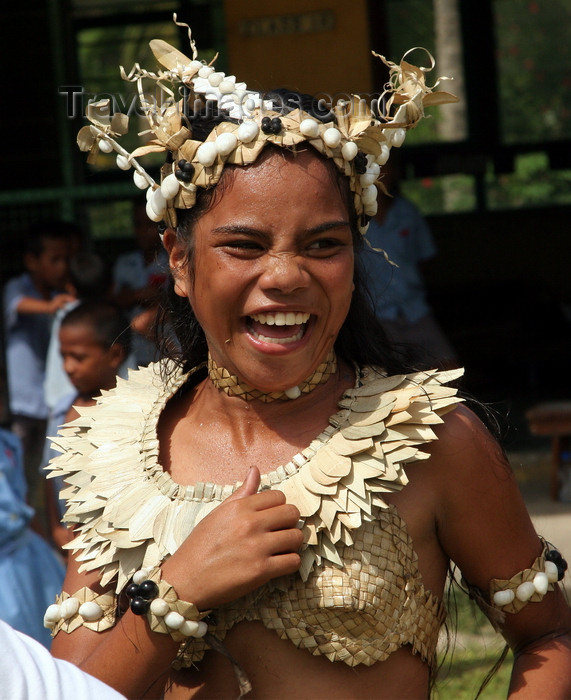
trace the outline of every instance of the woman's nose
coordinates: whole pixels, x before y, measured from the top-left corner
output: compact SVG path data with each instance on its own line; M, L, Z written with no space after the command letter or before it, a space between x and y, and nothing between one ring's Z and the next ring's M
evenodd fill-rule
M285 293L290 293L298 289L306 287L309 281L309 275L303 264L303 260L299 256L291 254L284 253L282 254L271 254L267 256L263 273L260 280L261 285L267 289L273 289Z

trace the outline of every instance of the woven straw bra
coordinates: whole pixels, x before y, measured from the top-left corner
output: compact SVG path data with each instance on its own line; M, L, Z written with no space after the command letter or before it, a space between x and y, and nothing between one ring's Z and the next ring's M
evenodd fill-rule
M299 574L274 580L243 598L216 609L208 629L222 641L227 631L240 622L256 620L308 652L353 666L381 661L406 644L433 668L439 630L446 615L442 602L423 586L411 537L395 508L384 501L381 494L401 489L407 483L404 464L428 457L418 446L437 438L429 425L443 422L440 416L457 404L456 390L443 385L458 376L458 372L426 372L388 377L370 368L362 369L355 388L346 391L323 433L287 464L263 476L261 487L279 489L301 510L306 544ZM137 371L100 399L97 406L81 410L81 416L61 429L53 445L64 453L51 463L52 475L62 475L69 485L61 494L67 501L66 522L81 523L77 538L69 545L82 565L80 570L102 570L102 586L114 582L117 596L138 568L157 565L178 548L198 521L238 487L211 484L177 485L159 465L156 426L165 404L190 377L178 370L163 377L154 365ZM193 640L182 649L175 665L185 667L200 661L206 648L203 640Z

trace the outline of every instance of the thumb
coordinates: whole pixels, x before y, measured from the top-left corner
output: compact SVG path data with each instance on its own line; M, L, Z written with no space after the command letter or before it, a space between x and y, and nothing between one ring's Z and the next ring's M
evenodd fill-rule
M258 490L260 482L260 473L258 467L250 467L243 483L235 492L226 499L226 501L235 500L247 497L248 496L256 494Z

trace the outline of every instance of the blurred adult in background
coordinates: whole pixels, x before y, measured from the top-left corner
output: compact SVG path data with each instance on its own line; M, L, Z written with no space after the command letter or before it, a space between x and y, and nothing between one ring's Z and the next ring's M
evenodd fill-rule
M437 320L427 298L427 292L424 279L424 269L437 252L436 246L427 223L415 204L400 194L399 185L401 174L400 160L394 151L390 159L383 168L382 184L386 190L379 186L377 213L370 222L366 237L371 246L365 247L362 257L370 292L373 298L375 312L390 340L404 353L412 364L420 369L427 369L431 367L448 368L459 366L456 353Z
M134 207L134 223L137 248L118 257L113 269L114 299L130 316L133 331L132 346L137 365L145 366L158 358L156 347L151 338L160 289L167 276L168 260L156 231L156 226L146 216L144 204L136 203Z

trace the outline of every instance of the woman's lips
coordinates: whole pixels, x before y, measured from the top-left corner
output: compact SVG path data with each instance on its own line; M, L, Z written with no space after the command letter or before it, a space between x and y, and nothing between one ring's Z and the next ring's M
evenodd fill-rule
M269 313L261 313L250 316L247 320L248 330L255 339L264 342L273 343L283 345L299 341L303 337L310 317L310 313L296 312L273 312Z

